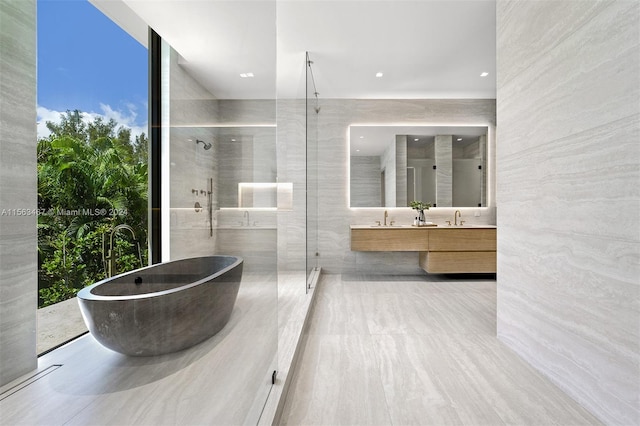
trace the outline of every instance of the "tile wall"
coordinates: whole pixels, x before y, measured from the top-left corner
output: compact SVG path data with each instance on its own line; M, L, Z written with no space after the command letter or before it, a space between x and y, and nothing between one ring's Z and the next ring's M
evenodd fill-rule
M36 0L11 1L0 1L0 91L3 95L0 99L0 213L0 266L0 386L34 369L37 365L36 350L37 267L36 249L37 231L37 217L34 213L37 206L36 145L36 42Z
M640 4L636 1L548 1L497 1L498 89L497 93L498 141L498 256L497 329L499 338L607 424L640 424L640 143Z
M394 220L399 224L411 224L416 211L406 208L350 208L348 196L349 180L348 176L349 154L347 138L349 124L388 124L393 123L416 124L487 124L490 129L489 154L489 175L495 172L495 100L476 100L454 99L445 100L429 99L382 100L320 99L321 111L319 115L318 155L319 169L318 196L318 221L319 263L325 273L371 272L407 274L422 273L418 265L418 253L396 253L354 252L350 250L350 224L374 224L376 220L382 220L385 209L389 211L389 220ZM488 208L461 208L463 217L470 223L495 224L495 203L492 198ZM452 219L456 208L437 208L427 212L427 219L444 224L445 220ZM493 179L489 182L490 188L494 183Z

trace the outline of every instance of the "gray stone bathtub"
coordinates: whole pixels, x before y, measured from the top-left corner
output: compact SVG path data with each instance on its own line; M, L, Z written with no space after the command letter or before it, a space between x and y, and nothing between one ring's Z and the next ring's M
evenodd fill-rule
M213 336L225 326L232 313L241 280L243 261L242 257L224 256L211 256L179 260L153 265L100 281L79 291L77 297L84 320L93 337L104 346L120 353L133 356L149 356L169 353L188 348Z

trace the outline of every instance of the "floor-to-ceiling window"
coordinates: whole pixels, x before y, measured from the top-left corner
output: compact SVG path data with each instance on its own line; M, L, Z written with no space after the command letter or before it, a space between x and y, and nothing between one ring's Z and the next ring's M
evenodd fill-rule
M23 214L38 214L38 352L42 353L84 332L84 326L76 302L72 300L79 289L107 277L147 265L147 209L148 189L147 146L148 60L147 49L85 0L38 0L37 39L37 112L38 210Z

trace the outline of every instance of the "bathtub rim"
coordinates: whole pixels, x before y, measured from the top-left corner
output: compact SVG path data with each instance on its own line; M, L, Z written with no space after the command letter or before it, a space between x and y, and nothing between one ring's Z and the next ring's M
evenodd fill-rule
M212 255L208 256L202 256L192 257L168 261L150 265L120 274L112 277L106 278L79 290L76 296L79 300L98 301L121 301L145 299L163 296L181 291L200 285L229 271L242 264L244 259L240 256L226 255ZM215 272L214 274L208 275L194 282L185 284L175 288L154 292L131 295L97 295L91 291L98 286L106 284L115 279L138 274L142 271L160 266L191 259L196 259L217 258L232 258L236 259L233 263Z

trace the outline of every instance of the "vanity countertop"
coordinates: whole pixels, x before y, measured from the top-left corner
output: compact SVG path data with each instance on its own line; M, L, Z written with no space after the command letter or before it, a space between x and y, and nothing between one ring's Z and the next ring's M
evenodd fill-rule
M429 226L398 225L386 225L388 226L380 225L350 225L350 229L382 229L386 230L401 229L468 229L480 228L487 229L497 229L496 225L473 224L457 225L459 226L450 225L446 224L437 224Z
M258 230L273 230L277 229L275 225L249 225L251 226L243 225L224 225L213 228L219 230L245 230L249 231Z

